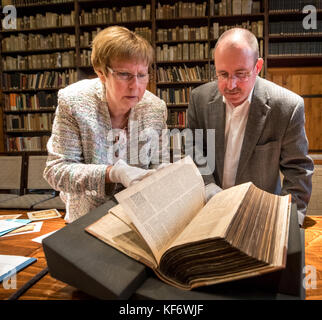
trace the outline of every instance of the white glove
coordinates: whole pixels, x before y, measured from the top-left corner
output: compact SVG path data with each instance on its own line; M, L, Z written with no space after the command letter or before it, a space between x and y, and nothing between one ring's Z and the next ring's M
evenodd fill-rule
M222 190L219 186L214 183L209 183L209 184L205 186L206 200L207 203L210 199L211 198L216 194L222 191L223 189Z
M112 167L110 171L109 172L109 180L114 183L120 183L125 187L127 187L133 183L143 179L145 177L151 174L157 170L151 169L153 170L147 170L132 166L128 165L126 162L121 159L119 159Z

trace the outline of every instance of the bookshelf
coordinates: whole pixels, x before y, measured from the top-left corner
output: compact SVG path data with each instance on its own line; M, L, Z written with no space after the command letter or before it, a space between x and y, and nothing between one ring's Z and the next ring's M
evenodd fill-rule
M93 0L2 0L2 5L13 4L17 10L17 29L3 30L0 32L1 44L1 114L3 125L0 132L0 150L28 152L34 150L45 152L45 146L50 133L59 89L78 80L96 76L90 64L90 44L94 36L103 28L116 24L124 26L140 34L150 41L155 50L155 59L151 78L148 89L166 101L168 108L168 127L181 129L186 126L186 112L190 91L195 87L212 80L215 74L212 51L220 34L232 27L241 27L250 29L257 37L264 64L261 76L274 79L281 74L278 69L306 67L310 76L313 68L322 65L322 31L321 27L322 9L322 0L310 0L310 4L317 7L317 30L301 30L302 21L307 14L300 11L307 1L265 0L199 0L195 1L145 0ZM321 115L320 91L308 100L311 115ZM311 129L314 150L322 150L322 143ZM314 125L314 116L309 116L312 125ZM291 55L287 53L284 49L291 50ZM299 94L306 95L298 90Z
M268 38L268 48L267 61L268 67L280 67L314 66L322 65L322 0L304 1L304 0L295 2L289 1L282 1L270 0L268 7ZM315 12L309 11L301 12L307 3L308 4L315 7ZM316 22L311 21L316 18Z
M76 67L76 57L75 16L74 1L56 1L45 4L41 2L24 5L22 1L17 1L15 5L17 13L17 29L1 30L1 53L2 59L1 72L2 108L4 140L5 150L9 152L24 152L39 151L46 152L46 144L50 135L57 101L57 90L77 80Z

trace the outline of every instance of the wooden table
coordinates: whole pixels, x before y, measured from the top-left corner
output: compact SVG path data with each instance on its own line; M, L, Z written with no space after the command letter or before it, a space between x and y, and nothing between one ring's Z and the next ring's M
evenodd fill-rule
M304 221L305 237L305 266L312 266L316 271L316 288L306 288L306 300L322 300L322 216L307 216ZM312 274L310 268L305 274L310 278Z
M0 254L27 256L37 258L37 261L18 273L16 277L16 289L4 289L2 283L0 283L0 300L4 300L7 299L18 290L27 282L40 272L47 267L45 256L42 248L42 244L32 241L32 239L59 229L65 226L65 222L63 218L56 218L58 219L44 220L44 221L40 232L8 237L0 237ZM92 299L91 297L73 287L53 278L48 273L28 290L18 299L23 300L67 300ZM0 215L7 214L24 214L18 219L28 218L25 211L8 211L0 211Z
M60 229L66 225L62 217L57 219L45 220L39 233L33 233L26 235L20 235L4 238L0 236L0 254L5 254L27 256L37 258L37 261L18 273L16 277L17 284L16 289L5 289L0 282L0 300L7 299L18 290L27 282L46 267L46 260L41 244L31 241L33 239L39 236ZM306 299L311 300L322 300L322 216L311 216L306 218L304 226L305 232L305 261L307 266L312 266L315 268L317 277L316 288L311 288L306 290ZM42 278L22 295L19 298L19 300L86 300L93 298L73 287L53 278L47 274ZM0 211L0 215L7 214L24 213L20 218L27 218L25 211Z

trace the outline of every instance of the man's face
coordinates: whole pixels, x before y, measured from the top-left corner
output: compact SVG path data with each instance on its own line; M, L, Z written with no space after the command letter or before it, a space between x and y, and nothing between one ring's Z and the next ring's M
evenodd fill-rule
M248 97L253 87L256 80L256 77L260 71L263 63L262 59L255 60L253 51L249 47L244 44L233 46L223 43L216 48L214 56L215 61L216 73L218 77L218 88L222 95L235 107L244 102Z

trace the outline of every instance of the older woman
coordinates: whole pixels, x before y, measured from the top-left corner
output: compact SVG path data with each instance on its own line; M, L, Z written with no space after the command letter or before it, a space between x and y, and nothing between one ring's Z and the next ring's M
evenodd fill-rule
M105 29L98 34L93 41L91 58L93 67L99 78L79 81L59 91L58 96L58 104L51 137L47 145L48 153L48 161L44 172L44 176L53 188L60 191L61 198L66 202L66 221L71 222L107 201L122 186L126 187L149 174L159 165L161 159L168 162L168 153L167 142L164 138L166 126L167 111L165 103L146 89L149 79L149 69L153 60L153 49L147 41L124 27L114 26Z

